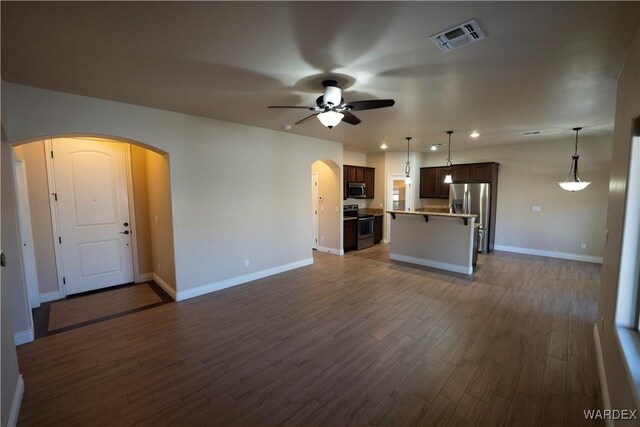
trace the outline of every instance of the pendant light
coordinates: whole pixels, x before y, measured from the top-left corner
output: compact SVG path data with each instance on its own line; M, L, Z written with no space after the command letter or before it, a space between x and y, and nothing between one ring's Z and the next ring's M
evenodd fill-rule
M573 192L582 190L586 188L591 182L582 181L578 176L578 161L579 157L577 148L578 146L578 134L582 127L577 127L572 129L576 132L575 147L575 151L572 157L572 161L571 168L569 174L567 178L564 182L557 182L564 190Z
M447 131L448 137L448 156L446 165L449 169L447 175L445 176L444 183L448 184L452 183L452 177L451 170L452 164L450 151L451 145L451 136L454 131L450 130L451 131Z
M405 176L406 174L405 183L407 185L411 185L410 171L409 150L409 144L412 137L406 137L407 143L407 159L405 167Z

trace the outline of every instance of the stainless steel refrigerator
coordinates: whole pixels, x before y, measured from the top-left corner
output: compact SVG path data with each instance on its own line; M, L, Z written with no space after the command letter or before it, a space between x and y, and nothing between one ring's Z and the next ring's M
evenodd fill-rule
M480 223L478 249L480 252L487 253L489 248L490 200L491 197L490 184L486 183L468 183L464 184L450 184L449 205L452 213L461 213L477 215L476 224Z

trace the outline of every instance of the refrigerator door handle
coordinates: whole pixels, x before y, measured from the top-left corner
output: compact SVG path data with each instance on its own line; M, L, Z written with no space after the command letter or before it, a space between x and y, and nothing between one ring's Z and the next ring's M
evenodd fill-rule
M467 190L464 194L463 201L463 213L468 214L470 213L470 201L471 193L468 191Z

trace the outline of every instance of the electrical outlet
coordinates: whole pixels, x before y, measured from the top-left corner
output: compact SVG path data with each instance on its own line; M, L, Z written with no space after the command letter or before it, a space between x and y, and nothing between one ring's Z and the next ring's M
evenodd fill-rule
M581 242L581 249L585 249L587 248L587 244L583 242L582 244Z
M325 238L324 240L324 235L322 235L321 238L321 242L324 242Z
M154 216L154 223L157 224L159 223L159 218L156 214L156 216Z
M244 261L244 265L245 267L249 267L250 266L250 262L249 259L245 259Z
M531 206L531 211L534 212L541 212L541 206Z

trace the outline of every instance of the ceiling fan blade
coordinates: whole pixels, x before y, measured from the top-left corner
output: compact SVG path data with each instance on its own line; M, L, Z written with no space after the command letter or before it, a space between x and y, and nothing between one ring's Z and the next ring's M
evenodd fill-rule
M391 107L396 103L393 99L382 99L380 100L374 100L358 101L347 103L347 107L351 110L356 111L367 110L380 108Z
M293 108L300 109L315 110L316 108L316 107L298 106L269 106L266 108Z
M294 125L298 125L303 123L317 116L317 113L308 116L302 119L295 123L294 124Z
M342 119L342 121L352 125L356 125L362 122L361 121L361 120L353 114L348 111L344 111L341 113L345 116Z

